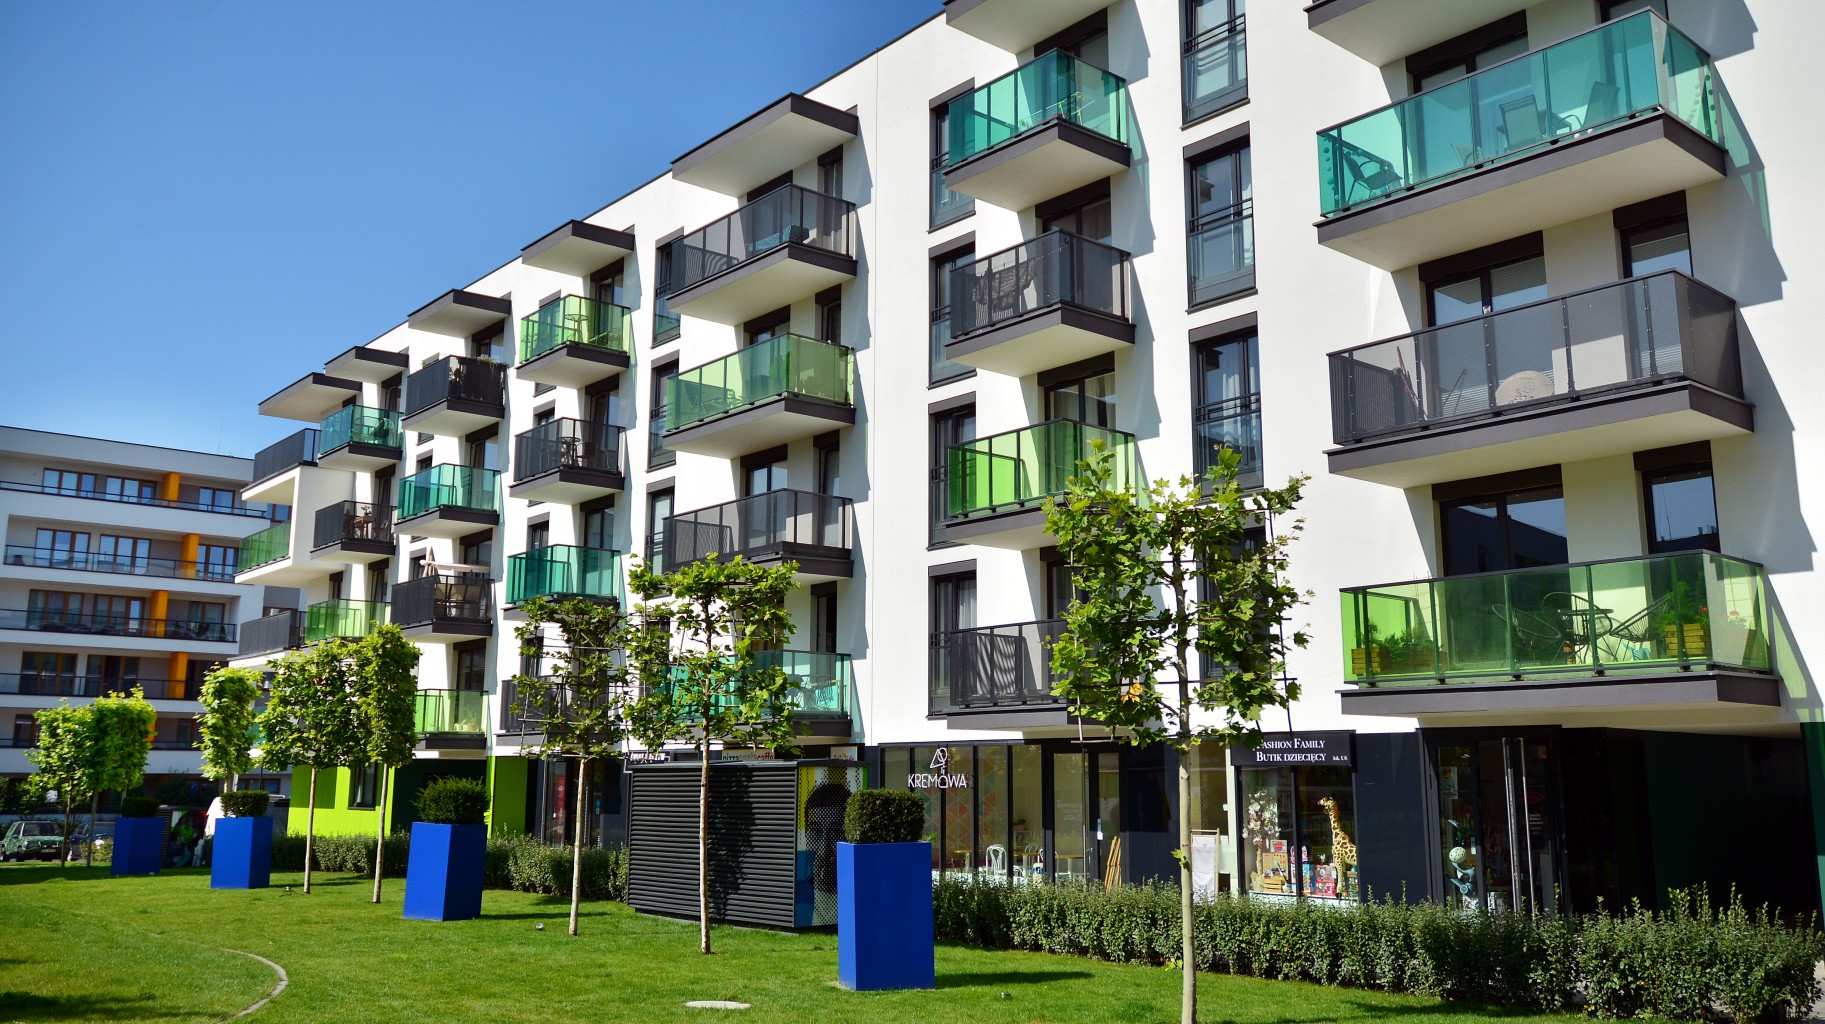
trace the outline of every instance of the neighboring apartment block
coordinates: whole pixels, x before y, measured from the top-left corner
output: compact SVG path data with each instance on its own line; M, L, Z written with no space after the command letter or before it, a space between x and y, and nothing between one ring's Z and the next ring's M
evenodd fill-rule
M4 553L0 560L0 775L24 775L33 771L25 755L37 739L36 709L140 688L159 714L146 775L150 790L171 779L202 782L194 721L204 675L236 654L241 622L262 617L267 588L235 579L242 542L288 510L244 503L237 495L252 473L248 459L11 427L0 427L0 528L4 533Z
M1825 154L1803 120L1805 5L1747 0L1324 0L1245 11L1238 0L948 0L943 11L818 85L768 104L600 210L556 228L265 400L260 411L306 426L260 454L244 498L299 510L243 546L238 580L303 588L302 609L247 626L239 649L249 660L390 618L422 645L422 753L409 778L454 771L489 780L495 828L566 835L570 767L536 762L511 708L519 601L544 593L623 599L630 557L673 563L713 551L800 566L791 649L774 655L796 680L804 749L863 758L878 784L916 787L927 799L935 870L1033 879L1170 877L1178 814L1190 814L1199 884L1273 898L1427 897L1467 905L1593 908L1704 881L1800 911L1818 904L1815 831L1825 745L1807 654L1821 643L1810 522L1822 513L1800 454L1816 432L1809 337L1819 299L1791 285L1823 272L1806 178ZM1096 439L1113 446L1126 481L1201 472L1224 446L1239 450L1250 483L1311 475L1293 567L1313 643L1290 661L1303 695L1258 749L1198 750L1192 807L1177 806L1174 754L1120 745L1052 697L1048 653L1071 583L1044 530L1043 505ZM320 802L335 823L371 828L372 772L341 771ZM626 826L619 766L604 766L587 827L604 840Z

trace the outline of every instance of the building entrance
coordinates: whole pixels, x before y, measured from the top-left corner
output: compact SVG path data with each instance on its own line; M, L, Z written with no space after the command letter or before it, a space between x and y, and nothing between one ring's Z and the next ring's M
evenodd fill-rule
M1434 737L1433 754L1438 789L1439 837L1446 902L1457 907L1480 907L1494 912L1516 908L1556 913L1565 894L1563 819L1555 738L1550 735L1461 734L1453 732Z

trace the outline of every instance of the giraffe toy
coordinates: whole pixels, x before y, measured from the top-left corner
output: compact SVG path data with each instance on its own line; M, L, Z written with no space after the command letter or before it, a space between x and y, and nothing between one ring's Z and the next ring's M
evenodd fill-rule
M1319 803L1328 816L1331 833L1331 858L1338 874L1339 895L1342 895L1349 869L1357 865L1357 847L1343 828L1336 802L1331 796L1320 797Z

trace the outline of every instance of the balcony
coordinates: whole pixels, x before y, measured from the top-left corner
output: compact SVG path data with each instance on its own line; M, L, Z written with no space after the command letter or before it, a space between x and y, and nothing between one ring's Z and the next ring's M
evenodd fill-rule
M243 539L237 553L237 576L246 574L259 568L290 558L291 523L287 522L275 525Z
M787 695L794 732L803 736L848 739L852 734L852 710L854 691L851 657L847 654L786 650L753 652L754 666L763 671L777 666L789 679ZM677 687L688 682L681 669L674 669L670 687ZM717 697L714 705L719 709L732 706L733 702L727 695Z
M586 548L569 545L553 545L510 556L508 565L507 606L517 606L535 597L562 599L574 597L625 603L620 553L614 550Z
M855 277L856 272L854 204L794 185L784 185L708 225L669 243L672 290L666 301L672 313L736 325Z
M809 162L856 137L860 132L859 119L853 111L843 111L795 93L790 93L673 161L670 171L674 179L733 196L742 196L760 185Z
M1345 679L1359 688L1343 694L1345 713L1408 716L1430 714L1500 714L1544 722L1566 713L1621 711L1660 714L1697 713L1691 724L1773 714L1781 705L1779 678L1773 674L1766 581L1761 565L1709 552L1692 552L1449 577L1342 590L1342 650Z
M668 449L723 457L735 456L822 433L854 422L853 394L853 349L796 335L782 335L665 379L667 430L663 438Z
M405 429L434 434L461 437L497 422L504 416L505 366L490 360L450 356L415 371L405 381L406 414L402 424Z
M1309 30L1376 66L1386 65L1542 2L1542 0L1456 0L1448 5L1429 0L1313 0L1305 6Z
M38 482L0 480L0 492L6 492L76 498L151 508L213 513L241 518L243 524L247 520L272 519L272 510L266 504L220 504L143 497L136 493L113 492L97 488L97 480L92 474L77 484L68 486ZM153 525L143 513L134 525L144 527ZM171 521L174 533L184 524L178 521Z
M942 350L946 359L983 370L1019 377L1132 346L1135 328L1129 310L1130 256L1124 251L1062 231L1054 231L956 268L951 274L950 335Z
M522 248L520 262L525 265L582 277L619 259L633 255L636 250L635 236L630 232L617 230L579 220L571 220Z
M359 399L361 392L361 382L313 371L265 399L257 407L261 415L316 423L331 411L350 399Z
M547 303L530 316L521 319L516 375L520 378L554 386L583 387L616 374L630 365L632 312L628 308L569 294Z
M948 26L976 37L1011 53L1016 53L1030 48L1037 42L1055 34L1105 9L1109 5L1101 0L944 0L945 21Z
M416 696L415 709L415 730L422 736L419 749L485 751L486 694L478 690L419 690Z
M1621 206L1724 178L1726 164L1714 71L1705 52L1650 11L1642 11L1318 132L1317 145L1321 214L1319 243L1391 271L1547 227L1605 213Z
M443 463L400 480L395 526L396 535L454 538L473 532L482 527L498 525L500 517L499 471Z
M413 329L465 339L511 316L511 301L506 298L485 295L453 288L408 315L407 324Z
M793 490L776 490L673 516L665 520L662 565L673 569L713 553L725 560L737 554L749 562L773 565L796 562L800 581L820 582L853 576L853 511L850 499Z
M316 559L354 564L368 564L390 558L395 552L396 541L392 526L393 510L389 507L366 502L342 501L318 510L315 514L312 555Z
M615 425L565 418L551 420L516 436L514 448L514 481L508 493L514 498L561 503L579 503L621 491L625 485L622 458L623 428Z
M6 545L4 551L5 565L15 567L145 577L166 580L193 580L233 584L236 571L234 564L212 562L204 563L174 559L21 545Z
M400 412L356 405L350 405L339 410L320 422L316 463L323 468L351 471L372 471L396 464L402 456L403 438Z
M1051 642L1064 632L1064 621L1055 619L1016 624L969 628L931 636L929 715L939 717L995 713L992 724L1012 727L1067 724L1066 701L1052 694Z
M33 608L29 609L0 609L0 630L19 630L42 634L62 634L74 637L124 637L215 644L235 644L237 631L235 624L202 620L146 617L137 614L104 612L96 613L71 612L58 609Z
M1056 49L949 103L949 157L943 174L947 188L1009 210L1021 210L1125 170L1130 164L1130 117L1126 83L1121 78Z
M493 619L490 580L483 574L432 574L394 585L390 591L391 621L400 626L409 639L422 642L446 643L490 636Z
M258 657L300 648L304 643L305 613L297 610L285 610L241 623L237 659Z
M127 694L137 687L141 689L148 700L198 700L201 684L182 679L172 680L144 678L104 679L94 676L40 672L19 673L0 673L0 695L14 695L30 697L96 697L105 694Z
M292 471L300 467L316 465L320 431L315 428L305 428L259 451L255 456L251 482L240 488L242 501L272 504L293 504L296 495L298 481Z
M1112 485L1129 490L1143 485L1134 436L1120 431L1061 419L974 440L951 448L938 484L942 490L943 539L1005 548L1032 549L1049 542L1045 527L1046 506L1051 497L1064 492L1080 461L1089 457L1098 441L1115 452Z
M334 376L350 380L379 384L406 372L409 366L409 358L405 351L391 351L358 344L329 360L325 365L326 370Z
M311 604L306 611L306 622L303 639L307 645L333 639L358 640L372 633L374 628L388 620L388 603L384 602L337 598Z
M1327 453L1332 473L1406 487L1736 435L1753 429L1753 410L1743 397L1734 301L1685 275L1669 270L1330 354L1335 448Z

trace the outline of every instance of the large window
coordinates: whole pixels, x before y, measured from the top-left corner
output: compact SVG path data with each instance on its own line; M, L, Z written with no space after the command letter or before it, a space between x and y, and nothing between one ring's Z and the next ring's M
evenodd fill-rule
M665 556L665 542L666 522L674 513L674 492L670 489L650 491L648 496L646 522L648 534L647 562L651 565L662 562ZM675 567L662 566L667 570Z
M1565 564L1568 560L1566 514L1562 488L1557 484L1439 501L1443 538L1445 575L1453 575Z
M948 103L936 106L931 112L930 227L936 227L951 223L973 212L973 198L951 191L944 182L944 167L948 161L949 141Z
M676 374L677 363L673 362L654 368L651 378L651 405L648 468L652 469L673 465L676 461L676 454L664 444L663 436L667 428L666 384L668 379Z
M930 367L930 382L936 383L957 379L974 374L974 368L946 359L943 348L950 338L952 290L952 276L955 269L973 258L973 248L963 247L933 259L931 263L929 351Z
M1245 0L1184 0L1183 89L1183 119L1190 123L1234 105L1247 96L1247 70L1244 14Z
M1308 767L1304 768L1253 768L1241 771L1243 809L1242 820L1248 891L1257 895L1356 900L1360 895L1358 872L1354 862L1355 834L1352 770L1347 767Z
M1711 465L1708 461L1644 469L1643 478L1650 553L1657 554L1690 550L1719 551L1719 529Z
M1622 231L1621 238L1626 277L1637 277L1667 270L1675 270L1691 276L1692 272L1689 227L1684 213L1638 225Z
M379 780L381 769L379 765L371 764L350 769L350 789L348 805L350 809L373 809L376 805Z
M976 422L973 405L932 414L931 421L930 478L929 541L938 542L945 515L948 480L949 454L951 447L976 439Z
M481 639L458 644L455 649L456 665L453 680L455 689L468 692L478 692L485 689L487 640Z
M1241 463L1238 478L1244 486L1258 486L1262 479L1261 405L1256 334L1247 334L1202 343L1195 351L1194 431L1196 468L1200 475L1216 464L1222 449L1229 448L1239 452Z
M1094 426L1113 429L1115 425L1115 375L1112 370L1077 379L1053 384L1045 389L1045 418L1070 420Z
M1255 259L1252 212L1252 162L1247 142L1195 158L1187 165L1189 218L1187 242L1189 306L1196 309L1243 293L1253 288Z

